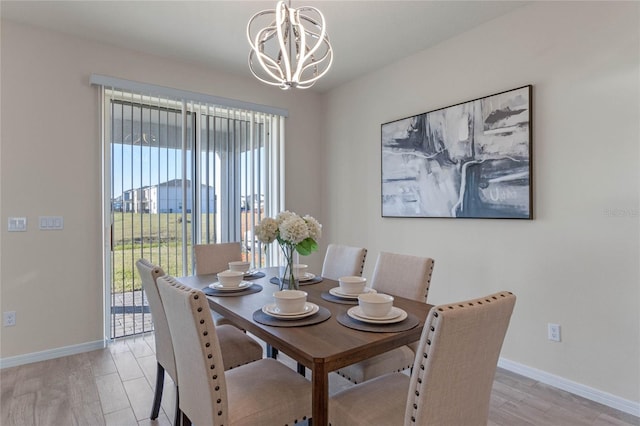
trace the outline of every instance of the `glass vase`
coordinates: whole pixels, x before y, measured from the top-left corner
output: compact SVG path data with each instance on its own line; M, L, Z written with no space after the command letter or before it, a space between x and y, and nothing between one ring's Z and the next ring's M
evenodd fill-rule
M295 248L290 245L281 245L282 250L285 258L285 263L280 269L280 279L279 290L299 290L299 281L294 276L294 256L293 256Z

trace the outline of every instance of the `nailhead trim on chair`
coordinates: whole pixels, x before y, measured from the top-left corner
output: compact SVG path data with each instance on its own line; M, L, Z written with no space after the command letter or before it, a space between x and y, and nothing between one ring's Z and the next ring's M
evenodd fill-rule
M362 259L361 267L360 270L360 274L358 275L362 276L364 269L367 252L367 249L363 249L364 253Z
M351 382L355 384L358 384L358 382L344 374L341 370L336 370L338 371L334 371L334 372L350 381ZM410 364L402 368L396 370L393 372L401 372L407 369L412 368L412 364Z
M424 324L429 326L427 337L425 343L426 343L422 349L424 350L423 355L423 359L420 363L420 371L417 375L417 382L420 386L423 382L425 367L424 360L428 359L429 351L431 347L431 338L435 331L437 323L434 326L434 322L438 320L436 319L439 317L438 313L434 311L432 315L428 319L428 324ZM412 407L414 411L411 417L411 421L415 423L416 419L415 416L415 412L418 408L418 404L419 400L414 400ZM419 397L420 391L419 387L414 392L416 397Z
M212 360L209 368L215 373L211 376L212 380L216 381L219 375L215 374L216 367L216 363L213 354L209 352L205 355L207 355L207 359ZM204 341L204 348L211 348L211 341ZM198 322L200 325L205 326L206 322L204 318L201 318ZM205 329L202 331L202 335L205 337L209 336L209 331ZM223 401L219 394L216 399L216 403L219 404ZM200 314L206 310L199 306L196 311ZM216 392L220 392L220 387L221 386L217 385L213 388ZM197 293L193 295L194 300L199 300L199 296ZM217 416L222 416L223 413L221 409L217 411ZM208 315L209 314L208 309L205 313Z
M426 345L422 349L426 351L423 354L423 359L420 364L420 371L417 378L417 383L421 386L423 380L423 376L425 369L425 360L428 359L429 351L431 347L431 338L435 332L438 325L439 317L438 311L444 312L443 307L438 307L437 311L433 311L433 314L427 318L427 322L424 327L429 326L428 334L426 340ZM506 297L507 294L513 294L510 292L504 292L496 296L492 296L490 300L489 298L484 299L485 302L490 303L494 300L498 300L498 297ZM415 423L416 422L415 415L417 411L419 400L414 400L412 407L414 411L411 416L411 421ZM468 306L474 306L474 304L483 305L483 299L477 299L468 303ZM459 304L455 307L450 305L446 307L451 310L456 309L463 309L467 306ZM414 391L417 398L420 394L420 386L419 387Z
M201 338L201 343L204 348L211 348L211 343L209 340L209 330L206 329L206 324L205 317L203 316L197 322L203 330L201 330L202 337ZM206 300L204 302L199 300L199 296L196 290L192 289L181 284L172 277L168 280L170 284L176 287L190 292L193 299L197 304L207 303ZM206 352L207 358L213 360L209 368L215 373L210 376L212 381L217 381L218 375L216 372L216 363L212 353ZM209 310L199 305L196 310L201 315L211 315L210 314ZM222 403L222 395L218 395L216 401L217 405ZM214 388L216 392L220 392L220 386L216 384ZM218 410L217 415L222 417L222 410Z
M431 263L426 275L425 280L427 284L426 286L425 293L425 304L427 299L430 287L430 283L432 276L434 266L435 262L432 258Z
M343 377L348 380L352 383L357 385L358 381L351 378L346 375L340 370L336 371L334 371L334 373L338 373L338 375ZM391 372L393 373L400 373L407 369L407 368L411 368L414 364L410 364L405 367L400 368L394 371Z

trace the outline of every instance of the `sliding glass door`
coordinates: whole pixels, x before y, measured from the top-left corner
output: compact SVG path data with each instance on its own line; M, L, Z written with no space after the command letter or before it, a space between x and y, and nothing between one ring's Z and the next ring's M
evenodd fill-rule
M114 338L151 331L154 327L135 264L142 257L162 267L166 273L176 277L194 273L193 244L241 241L245 257L258 267L270 262L253 236L252 229L265 214L265 209L278 210L281 205L281 154L283 118L263 113L149 96L111 89L104 89L105 192L109 201L105 216L110 230L106 236L105 265L108 292L108 336Z
M110 336L114 338L153 330L149 311L135 266L137 260L141 257L161 266L168 274L177 276L190 272L190 264L185 262L185 253L188 260L192 237L192 190L191 185L192 161L183 161L192 157L194 138L193 114L183 115L177 104L157 99L154 104L132 94L112 93L109 101L110 161L108 167L110 178L110 193L111 249L109 256L111 281Z

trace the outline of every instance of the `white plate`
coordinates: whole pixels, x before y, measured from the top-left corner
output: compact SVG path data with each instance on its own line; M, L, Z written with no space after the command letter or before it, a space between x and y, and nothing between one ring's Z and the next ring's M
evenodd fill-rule
M288 313L280 313L274 302L263 306L262 311L266 314L273 317L280 319L300 319L314 314L319 311L319 306L313 303L308 302L305 304L305 308L303 312L295 313L294 314Z
M392 307L388 314L384 316L380 316L376 317L365 314L361 306L357 306L357 309L354 309L352 313L358 317L365 319L372 320L388 320L396 318L401 315L404 311L396 307Z
M300 282L303 282L313 280L315 277L315 275L311 273L307 272L305 272L299 279Z
M244 290L250 287L253 283L246 281L241 281L241 283L236 287L225 287L221 285L223 284L218 283L214 283L209 285L210 288L220 291L233 291Z
M344 293L340 291L340 287L334 287L329 290L329 293L334 296L345 299L356 299L358 298L358 294L350 294ZM376 290L369 287L365 287L363 293L377 293L377 291Z
M281 312L275 303L268 304L264 306L264 308L268 314L272 315L285 316L297 316L307 314L313 310L317 305L306 301L303 311L292 313L285 313Z
M244 274L244 278L249 278L259 274L260 272L259 270L255 269L254 270L250 270L248 271Z
M387 324L394 323L402 321L407 318L408 314L403 310L396 307L392 307L391 312L387 315L383 317L369 317L364 314L359 306L354 306L347 311L347 315L354 319L364 322L376 324Z

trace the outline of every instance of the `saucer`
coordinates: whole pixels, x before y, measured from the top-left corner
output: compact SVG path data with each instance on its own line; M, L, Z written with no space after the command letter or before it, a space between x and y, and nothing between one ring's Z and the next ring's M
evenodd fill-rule
M255 276L259 274L261 272L257 269L253 269L244 273L244 278L250 278Z
M357 299L359 294L349 294L341 292L340 287L334 287L329 290L329 293L334 296L339 298L348 299ZM363 293L359 293L361 294L372 293L377 293L377 291L376 290L369 287L365 287Z
M242 282L236 287L225 287L223 286L219 283L214 283L209 285L209 287L215 290L222 291L236 291L248 289L252 284L251 282L244 281L240 281Z
M301 282L309 281L315 278L315 275L311 273L307 272L305 272L298 280Z
M300 319L314 314L319 311L319 306L313 303L307 302L305 305L304 311L296 313L280 313L275 303L271 303L263 306L262 311L266 314L279 319Z
M348 316L354 319L364 322L376 324L389 324L398 322L402 321L407 318L408 314L403 310L396 307L392 307L391 311L385 316L381 317L371 317L364 314L359 306L354 306L347 311Z

